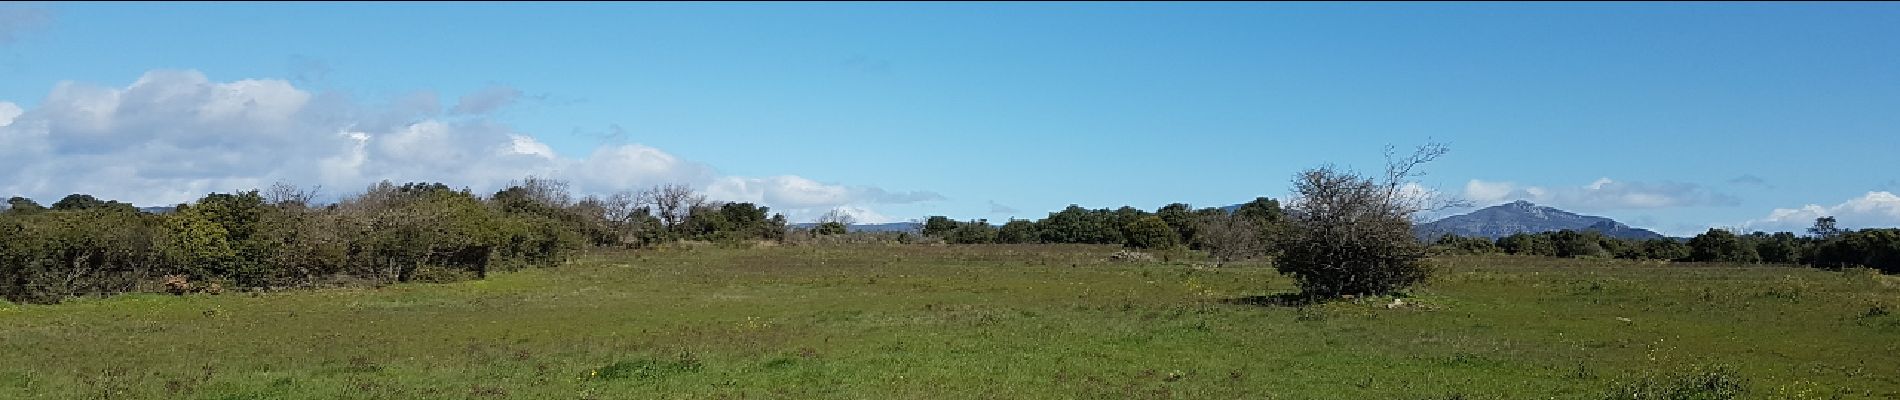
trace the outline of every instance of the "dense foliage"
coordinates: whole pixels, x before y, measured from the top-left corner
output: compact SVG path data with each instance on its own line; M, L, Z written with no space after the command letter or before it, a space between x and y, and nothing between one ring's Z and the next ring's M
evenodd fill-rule
M14 197L0 216L0 297L15 302L52 303L68 297L158 289L152 285L166 277L201 288L281 288L332 284L454 280L485 277L490 272L557 265L582 248L593 246L640 247L680 239L716 241L781 240L785 233L785 218L755 204L709 202L680 186L572 200L563 182L530 178L486 197L438 183L376 184L362 193L322 207L311 205L312 194L280 185L266 192L214 193L161 214L143 212L128 204L75 193L46 208L29 199ZM657 208L674 212L671 218L653 211Z
M957 221L944 216L931 216L919 224L919 234L954 244L1030 244L1118 244L1133 248L1158 250L1182 247L1206 251L1220 260L1245 260L1270 255L1276 235L1285 231L1285 214L1277 200L1261 197L1232 209L1210 208L1195 209L1188 204L1176 203L1165 205L1152 212L1126 206L1113 209L1089 209L1076 205L1071 205L1040 220L1010 220L999 227L986 220Z

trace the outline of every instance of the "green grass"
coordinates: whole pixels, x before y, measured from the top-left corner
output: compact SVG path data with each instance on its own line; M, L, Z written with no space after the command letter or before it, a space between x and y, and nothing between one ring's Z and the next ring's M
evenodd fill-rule
M1291 281L1261 266L1199 267L1169 263L1123 264L1106 260L1113 247L1061 246L782 247L751 250L697 250L590 256L564 267L491 276L490 280L368 289L182 296L143 294L39 306L0 303L0 398L388 399L577 398L1203 398L1294 399L1595 398L1648 378L1719 366L1741 380L1748 398L1900 398L1900 284L1894 277L1782 267L1717 267L1506 257L1436 259L1442 273L1392 309L1388 297L1301 307L1250 305L1238 300L1293 291Z

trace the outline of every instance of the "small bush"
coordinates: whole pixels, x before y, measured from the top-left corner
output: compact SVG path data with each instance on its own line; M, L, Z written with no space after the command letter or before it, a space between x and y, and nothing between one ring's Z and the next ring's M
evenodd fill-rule
M1739 398L1746 393L1746 381L1730 368L1723 366L1698 367L1688 372L1682 372L1650 377L1623 385L1614 389L1601 398L1607 400L1725 400Z
M1891 310L1884 305L1878 304L1869 307L1862 315L1863 318L1869 318L1883 316L1891 314Z
M1416 168L1445 154L1449 150L1438 143L1419 147L1410 157L1398 158L1388 147L1386 172L1381 177L1372 177L1327 166L1303 171L1294 180L1295 197L1287 210L1289 232L1282 241L1282 256L1274 260L1276 269L1294 278L1304 294L1324 297L1390 294L1425 281L1433 271L1425 261L1426 249L1415 237L1411 220L1418 212L1431 207L1432 196L1410 192L1410 179L1422 175ZM1451 201L1440 206L1456 205Z
M675 361L664 361L647 358L616 362L603 367L594 372L594 377L598 379L614 380L632 378L638 380L644 380L660 378L669 375L684 373L692 373L700 371L702 366L699 360L690 353L684 353Z

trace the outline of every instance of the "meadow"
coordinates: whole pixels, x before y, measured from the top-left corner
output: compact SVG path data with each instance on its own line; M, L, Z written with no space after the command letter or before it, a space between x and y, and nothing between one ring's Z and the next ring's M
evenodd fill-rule
M1832 271L1798 267L1490 256L1435 257L1436 277L1400 297L1363 298L1308 305L1279 296L1296 291L1291 280L1262 264L1216 265L1178 260L1130 262L1110 259L1119 246L1061 245L840 245L590 253L558 267L492 274L486 280L367 288L185 295L131 294L46 305L0 304L0 399L387 399L862 398L1600 399L1633 385L1714 382L1743 389L1742 398L1900 398L1900 278L1862 270Z

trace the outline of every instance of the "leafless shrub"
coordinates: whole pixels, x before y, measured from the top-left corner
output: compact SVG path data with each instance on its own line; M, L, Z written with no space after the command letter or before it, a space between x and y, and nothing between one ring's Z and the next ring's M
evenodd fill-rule
M1281 248L1284 254L1274 263L1281 272L1294 276L1305 295L1325 297L1390 293L1421 282L1429 276L1429 266L1424 263L1425 247L1416 240L1412 231L1413 216L1429 207L1449 207L1457 202L1432 199L1416 191L1411 179L1422 175L1416 168L1445 154L1449 150L1439 143L1421 146L1410 156L1397 159L1388 147L1385 175L1376 179L1328 165L1300 172L1294 180L1296 195L1289 207L1289 233Z
M689 186L681 184L669 184L655 187L647 190L640 196L652 202L655 211L665 227L671 229L688 217L693 209L704 205L707 197L696 192Z
M1270 250L1270 244L1264 240L1261 233L1262 227L1251 219L1232 214L1202 216L1197 222L1196 239L1209 253L1210 257L1223 262L1246 260L1263 256Z

